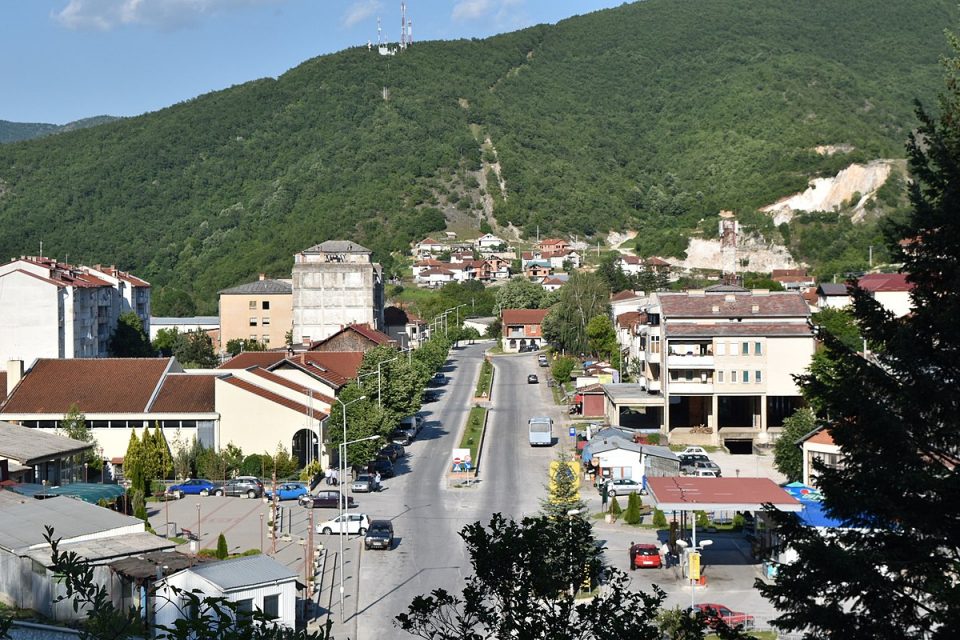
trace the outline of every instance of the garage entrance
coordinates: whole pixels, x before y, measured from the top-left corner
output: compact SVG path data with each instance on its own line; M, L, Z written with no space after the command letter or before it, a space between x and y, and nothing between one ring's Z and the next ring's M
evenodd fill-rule
M730 454L735 455L749 455L753 454L753 439L724 439L723 442Z

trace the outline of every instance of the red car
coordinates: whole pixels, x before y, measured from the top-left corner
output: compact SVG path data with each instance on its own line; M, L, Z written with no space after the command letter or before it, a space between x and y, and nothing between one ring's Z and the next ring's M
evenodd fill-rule
M721 620L729 626L734 627L742 624L745 629L751 629L754 625L754 616L745 613L733 611L721 604L709 603L694 604L694 608L704 613L708 626L715 627L718 620Z
M661 568L661 558L659 552L659 548L653 544L641 544L633 544L629 549L631 564L631 569L642 568Z

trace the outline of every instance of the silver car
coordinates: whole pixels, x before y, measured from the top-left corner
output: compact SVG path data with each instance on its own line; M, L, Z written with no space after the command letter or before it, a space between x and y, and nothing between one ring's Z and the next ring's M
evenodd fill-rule
M380 485L376 480L375 476L371 474L359 474L352 483L351 488L351 492L356 493L367 493L381 490L380 489Z

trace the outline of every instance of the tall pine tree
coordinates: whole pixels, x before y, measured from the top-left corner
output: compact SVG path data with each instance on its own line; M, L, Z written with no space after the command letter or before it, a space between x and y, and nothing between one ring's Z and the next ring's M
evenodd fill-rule
M960 545L960 391L960 107L960 58L947 59L948 79L938 118L931 117L918 104L919 129L909 137L908 152L914 181L911 186L912 212L906 221L889 227L888 244L912 286L913 313L901 318L892 317L864 290L854 289L854 314L861 333L871 346L872 355L866 359L827 331L822 333L828 356L802 382L843 453L843 465L837 469L820 466L818 482L829 514L847 525L827 534L799 525L792 517L779 517L785 542L799 553L798 561L781 567L775 585L757 585L782 613L776 624L788 629L804 629L808 637L880 638L960 638Z

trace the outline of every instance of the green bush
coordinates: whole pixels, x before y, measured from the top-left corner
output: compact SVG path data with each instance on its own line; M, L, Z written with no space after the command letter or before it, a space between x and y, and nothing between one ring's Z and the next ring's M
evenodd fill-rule
M743 515L737 512L733 518L732 522L734 529L742 529L745 525L745 519Z
M619 517L622 513L622 509L619 504L616 495L611 500L609 508L609 513L615 517Z
M710 525L710 521L705 511L696 511L696 523L698 527L705 528Z
M652 433L645 436L646 441L651 445L655 446L660 444L660 434L656 433Z
M216 556L218 559L223 560L227 558L229 554L227 543L224 534L220 533L218 537L217 543Z
M654 509L652 521L654 526L658 529L663 529L667 527L668 523L664 512L659 509Z
M634 525L640 523L641 519L641 514L640 510L641 502L639 494L635 493L630 493L628 500L628 506L624 516L624 521L628 524Z

